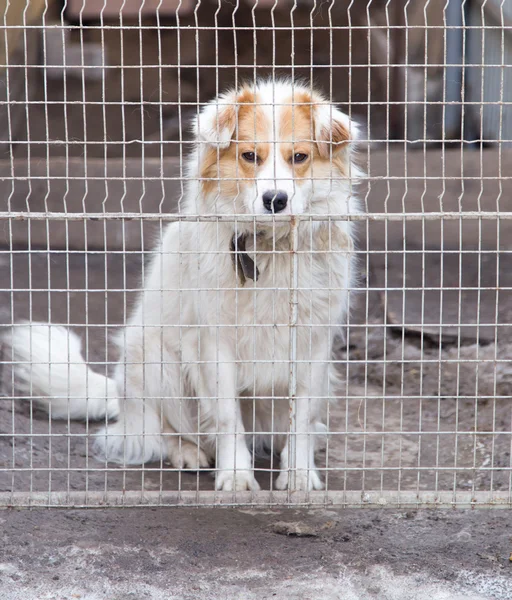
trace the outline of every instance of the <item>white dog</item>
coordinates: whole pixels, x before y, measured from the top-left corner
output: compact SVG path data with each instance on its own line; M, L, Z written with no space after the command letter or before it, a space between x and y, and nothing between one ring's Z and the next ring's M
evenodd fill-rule
M249 445L263 442L280 454L280 471L274 488L321 489L323 485L315 464L315 440L328 392L332 340L347 315L349 290L354 282L352 221L327 218L357 213L357 204L352 195L352 182L358 173L351 160L351 143L357 130L349 118L303 84L265 81L224 94L203 108L194 125L196 145L188 160L188 186L179 211L186 218L168 225L151 264L139 302L119 339L120 357L113 380L91 371L82 359L78 336L62 327L40 324L14 325L11 341L19 392L37 397L54 418L108 419L112 421L96 438L97 452L105 459L123 464L136 464L165 459L177 468L198 469L216 463L216 490L258 490ZM294 434L290 436L289 381L295 381ZM295 247L291 246L291 230L296 224ZM291 358L295 361L295 379L290 378ZM292 261L299 268L292 282Z

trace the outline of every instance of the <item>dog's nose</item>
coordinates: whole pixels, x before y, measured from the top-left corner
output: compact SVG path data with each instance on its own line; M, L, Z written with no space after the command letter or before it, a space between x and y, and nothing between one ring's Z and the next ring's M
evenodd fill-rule
M265 208L271 212L276 213L280 212L287 206L288 198L287 193L279 190L268 190L263 195L263 203Z

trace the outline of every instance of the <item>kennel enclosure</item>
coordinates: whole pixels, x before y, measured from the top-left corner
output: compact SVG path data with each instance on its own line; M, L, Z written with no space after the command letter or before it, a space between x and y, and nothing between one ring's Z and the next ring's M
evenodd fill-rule
M160 462L137 467L96 461L91 447L97 424L52 419L35 402L19 396L11 373L12 357L2 348L2 395L0 399L0 505L7 506L201 505L376 506L508 506L512 503L511 319L512 315L511 220L512 119L511 94L512 2L488 0L403 2L295 1L192 2L164 0L158 3L29 0L2 3L1 180L0 316L6 329L24 320L63 324L81 335L84 358L99 373L110 373L118 357L114 342L143 286L147 265L167 222L219 218L179 213L188 176L183 165L192 143L189 124L204 104L226 88L254 78L287 76L313 84L361 125L364 135L358 146L358 159L367 176L354 187L363 207L359 214L326 216L357 223L357 286L349 290L352 308L342 337L334 339L332 361L343 383L330 391L325 446L318 455L326 490L307 493L272 489L278 460L268 455L255 461L261 492L214 492L210 472L187 473ZM298 369L291 335L289 355L291 373ZM290 301L307 291L289 286ZM312 215L297 217L298 227Z

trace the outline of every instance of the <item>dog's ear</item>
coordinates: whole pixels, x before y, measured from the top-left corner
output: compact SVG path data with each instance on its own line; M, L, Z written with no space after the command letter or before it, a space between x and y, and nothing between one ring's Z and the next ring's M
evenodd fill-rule
M238 111L237 98L235 92L218 97L215 101L209 103L204 107L195 120L194 125L194 132L197 140L222 149L227 148L230 144L236 127Z
M358 139L358 126L346 115L338 109L328 104L324 104L315 106L314 118L315 132L315 137L320 155L323 158L328 159L331 155L334 156L348 148L350 144Z

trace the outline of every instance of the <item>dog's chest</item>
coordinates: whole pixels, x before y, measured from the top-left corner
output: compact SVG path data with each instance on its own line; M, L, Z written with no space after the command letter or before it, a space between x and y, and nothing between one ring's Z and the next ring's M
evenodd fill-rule
M235 338L238 358L266 358L285 359L289 352L290 326L297 326L299 341L319 337L330 323L335 328L346 313L350 256L346 254L321 251L299 252L294 256L289 250L272 253L257 253L254 257L260 274L256 282L249 279L242 285L241 281L234 279L236 287L225 292L222 304L223 310L223 322L234 323L233 333Z

